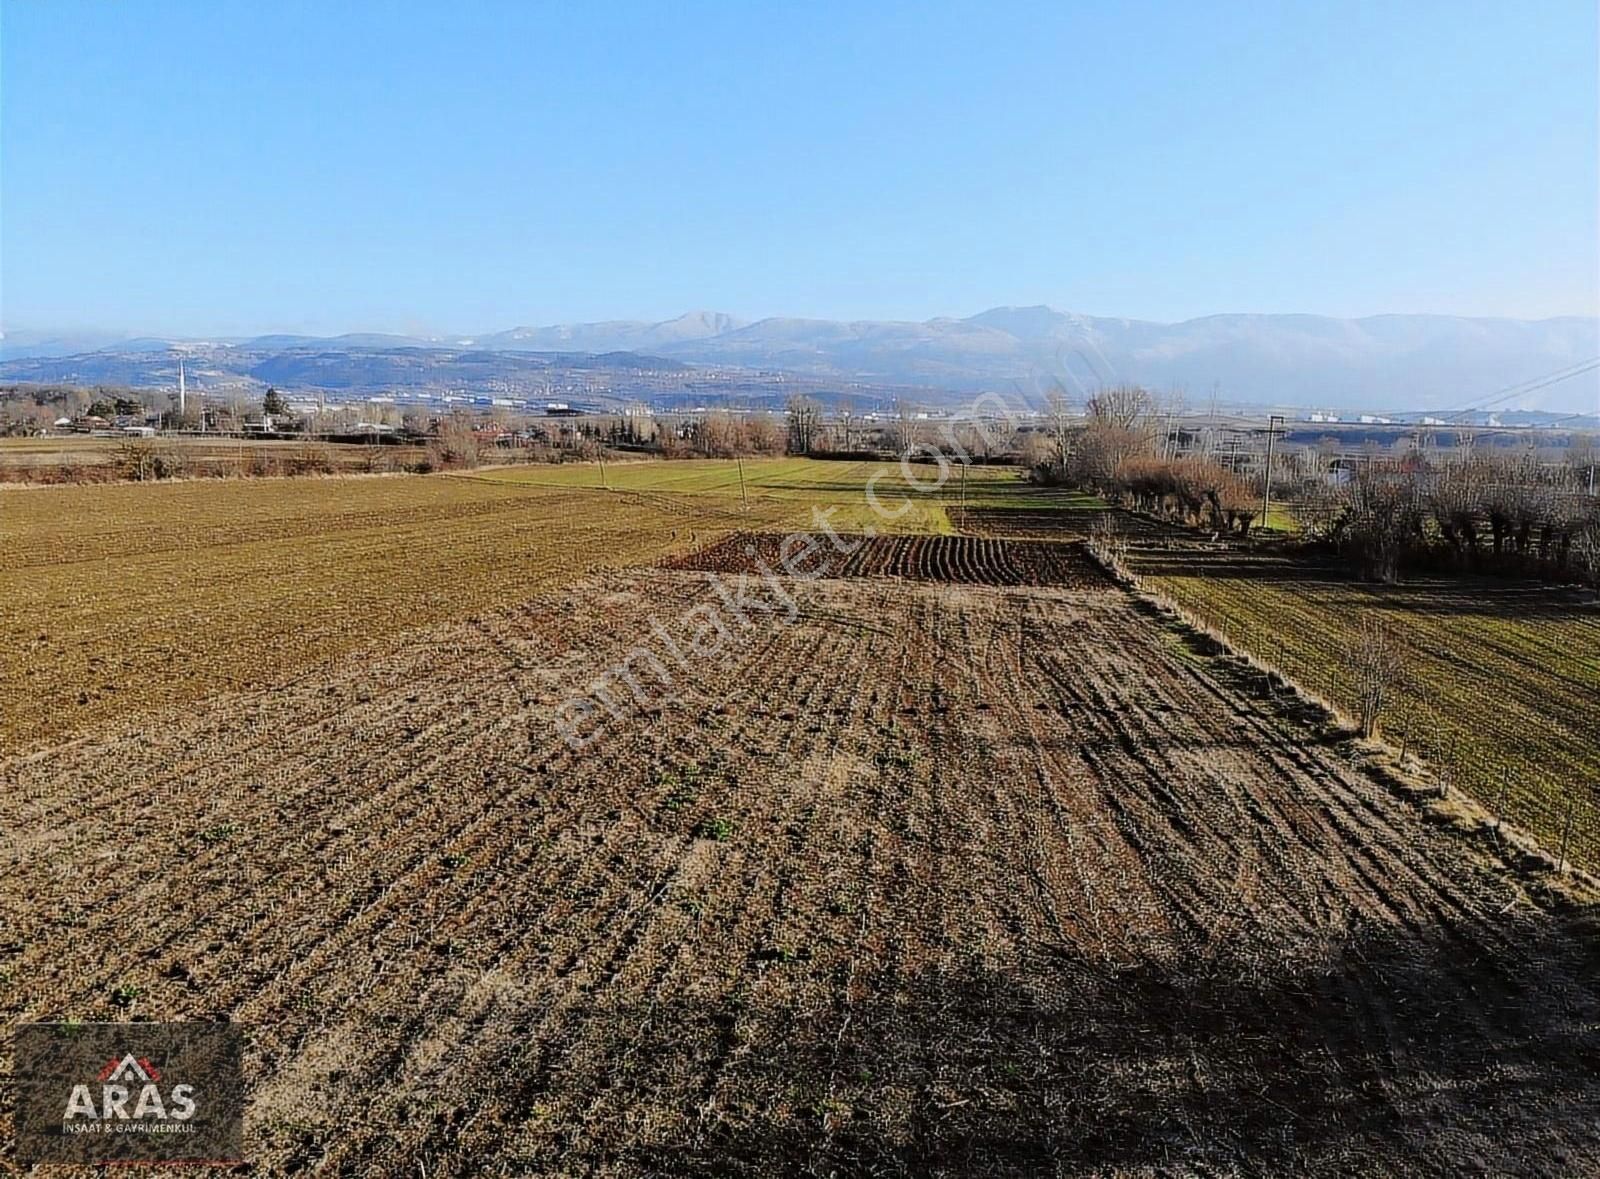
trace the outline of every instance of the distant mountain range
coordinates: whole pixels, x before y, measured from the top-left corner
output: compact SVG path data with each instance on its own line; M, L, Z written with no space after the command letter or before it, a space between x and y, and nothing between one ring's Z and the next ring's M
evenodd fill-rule
M618 374L628 369L666 370L671 364L802 374L812 382L927 389L932 402L987 389L1037 400L1058 386L1075 397L1107 383L1136 382L1163 391L1182 388L1191 407L1207 403L1215 387L1224 403L1282 404L1334 409L1453 409L1505 392L1494 404L1500 408L1593 413L1600 404L1600 366L1550 380L1600 358L1600 320L1578 316L1532 321L1399 314L1347 320L1309 315L1218 315L1171 324L1070 314L1041 306L996 308L964 319L941 318L920 322L771 318L748 322L717 312L696 312L662 322L624 321L517 328L475 337L413 337L361 334L328 338L282 335L207 342L8 333L0 345L0 379L168 384L172 348L201 355L219 373L291 387L363 389L456 383L478 393L530 367L520 354L561 354L564 368L579 362L573 354L629 354L600 365Z

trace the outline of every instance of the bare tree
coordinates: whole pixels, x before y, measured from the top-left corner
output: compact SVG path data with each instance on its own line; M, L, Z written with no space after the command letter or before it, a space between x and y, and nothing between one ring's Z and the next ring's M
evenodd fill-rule
M917 409L915 404L904 398L896 398L894 405L894 416L886 432L888 441L896 454L903 455L914 445L917 439Z
M1362 737L1375 737L1379 733L1382 710L1392 694L1403 688L1409 655L1398 633L1383 621L1369 617L1362 621L1360 640L1349 650L1347 661L1354 680L1359 723Z
M1578 573L1600 598L1600 511L1592 510L1587 517L1573 529L1570 554Z
M430 465L442 469L461 467L477 467L479 460L478 441L470 418L465 413L456 413L439 423L437 434L430 440L427 447Z
M1153 401L1148 391L1138 386L1120 385L1102 390L1089 400L1086 410L1091 423L1129 430L1146 427L1152 411Z
M787 405L789 448L792 453L811 454L817 436L821 420L821 406L812 398L796 393L788 399Z
M1573 434L1568 452L1567 463L1573 475L1573 482L1584 489L1589 495L1594 495L1600 484L1597 474L1600 470L1600 446L1595 435L1590 433Z
M700 424L697 434L698 448L707 457L732 457L737 454L741 441L739 425L731 413L719 409L707 415Z
M784 448L784 435L777 421L771 415L763 413L750 417L744 424L743 450L749 453L759 455L780 455Z
M1017 448L1020 461L1037 474L1040 470L1050 467L1054 461L1056 452L1051 440L1042 432L1030 430L1021 436Z
M1065 395L1058 387L1048 395L1046 401L1046 417L1049 424L1049 437L1053 447L1052 461L1058 470L1065 471L1070 453L1070 440L1072 436L1070 407Z
M1482 515L1484 493L1488 478L1488 468L1484 462L1474 457L1467 457L1461 461L1446 463L1434 473L1428 495L1428 504L1440 534L1462 563L1471 562L1479 547L1478 522Z
M988 461L992 453L992 441L987 432L972 423L964 423L955 427L951 433L950 439L955 446L959 448L959 452L967 456L965 461Z
M1422 535L1423 510L1415 473L1400 465L1369 461L1357 468L1349 482L1339 489L1340 507L1329 529L1330 537L1338 543L1361 576L1388 583L1398 577L1402 556Z

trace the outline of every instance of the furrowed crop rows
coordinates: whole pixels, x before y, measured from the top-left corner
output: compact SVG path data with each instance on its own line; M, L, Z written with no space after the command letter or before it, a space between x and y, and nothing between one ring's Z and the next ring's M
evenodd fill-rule
M1004 540L964 536L839 536L837 543L818 536L815 546L778 534L738 532L708 548L666 561L665 567L737 574L793 572L796 576L861 577L894 577L908 580L995 586L1091 586L1105 583L1104 576L1076 544Z
M1583 1169L1597 1163L1592 1034L1600 1013L1583 946L1466 848L1255 697L1236 695L1186 657L1114 586L1025 590L874 577L789 583L800 618L739 626L714 662L615 720L582 751L558 739L553 719L574 687L683 615L721 600L695 572L617 572L369 649L306 678L0 761L10 820L0 838L0 1014L9 1019L229 1018L250 1026L248 1154L263 1171L462 1175L493 1165L521 1172L1036 1174L1042 1170L1163 1169L1179 1158L1231 1159L1250 1172Z
M1589 1173L1600 1171L1600 1010L1591 915L1548 902L1548 876L1521 876L1361 767L1299 708L1098 573L1076 541L1109 515L1077 497L970 483L971 508L942 497L962 536L875 536L845 556L826 538L781 586L786 529L810 527L812 506L855 496L879 466L784 461L745 506L734 464L665 465L629 490L516 481L491 472L460 478L51 489L5 516L0 591L20 622L1 636L0 1019L23 1020L228 1019L249 1027L247 1155L262 1173L946 1174L1137 1173ZM1385 612L1417 651L1412 705L1385 719L1386 736L1453 767L1479 756L1582 770L1594 759L1595 616L1552 598L1416 587L1369 589L1123 517L1131 566L1203 621L1315 690L1332 693L1363 613ZM612 693L580 749L557 724L599 682ZM743 593L798 608L738 613L707 571L747 575ZM1 1141L16 1093L0 1086Z

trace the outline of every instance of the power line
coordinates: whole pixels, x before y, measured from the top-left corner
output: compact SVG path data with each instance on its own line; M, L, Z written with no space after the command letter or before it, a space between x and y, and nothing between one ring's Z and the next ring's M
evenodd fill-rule
M1506 400L1539 390L1600 368L1600 356L1589 359L1546 374L1519 382L1478 398L1457 410L1444 411L1447 417L1459 417L1472 412L1482 410Z
M1447 419L1487 408L1496 403L1585 374L1600 366L1600 355L1481 395L1459 408L1425 411L1433 414L1444 415ZM1415 412L1414 407L1376 411L1387 415Z

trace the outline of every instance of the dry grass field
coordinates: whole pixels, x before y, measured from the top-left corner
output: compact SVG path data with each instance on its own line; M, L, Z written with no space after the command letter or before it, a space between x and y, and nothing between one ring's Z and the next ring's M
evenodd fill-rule
M603 473L597 463L513 466L483 471L475 477L535 487L596 488L602 486L645 493L694 498L689 503L742 500L807 509L816 506L834 511L834 527L855 530L868 525L881 532L936 534L952 531L948 510L959 511L963 498L971 505L1015 509L1032 502L1051 502L1055 497L1024 485L1016 468L971 466L963 482L956 467L942 486L935 486L940 473L932 464L915 464L910 482L897 462L836 461L784 458L770 459L620 462L607 464ZM869 484L883 511L874 510L867 494Z
M8 1020L231 1019L249 1029L247 1151L256 1172L356 1175L1579 1174L1600 1172L1600 916L1508 867L1368 774L1342 738L1103 576L1068 534L1097 517L1085 502L995 484L985 505L940 505L957 536L879 536L813 578L768 578L777 531L802 521L818 498L718 493L532 486L492 476L277 483L278 500L206 499L211 486L48 489L47 507L6 521L5 597L31 612L3 688L13 752L0 755L0 1015ZM647 648L673 681L619 700L577 744L564 739L569 702L617 667L645 668ZM142 628L163 636L168 662L106 662ZM60 685L96 684L89 672L119 686L69 708ZM714 651L667 643L720 616Z

